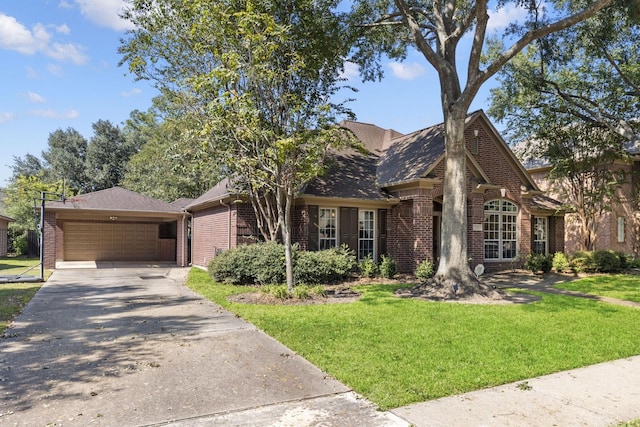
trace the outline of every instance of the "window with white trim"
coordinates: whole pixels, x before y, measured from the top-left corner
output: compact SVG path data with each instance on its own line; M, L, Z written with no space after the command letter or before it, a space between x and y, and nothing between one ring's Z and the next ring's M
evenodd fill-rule
M374 217L374 211L368 210L359 210L359 223L358 246L358 258L360 261L365 259L369 256L374 259L374 232L375 228Z
M509 201L505 200L494 200L484 204L484 258L490 260L513 260L517 255L517 219L518 209L516 205Z
M534 234L533 245L533 253L547 255L547 247L548 225L548 218L544 217L534 217L533 230Z
M624 242L625 240L625 218L623 217L618 217L617 220L617 241L620 242Z
M319 249L322 250L331 248L337 246L337 208L319 208L318 218L319 234Z

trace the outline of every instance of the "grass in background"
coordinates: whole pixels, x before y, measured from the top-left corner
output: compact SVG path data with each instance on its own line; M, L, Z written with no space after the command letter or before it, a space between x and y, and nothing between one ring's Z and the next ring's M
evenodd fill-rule
M398 286L377 285L359 287L363 297L356 303L294 306L248 305L227 302L226 296L253 290L242 287L215 284L203 270L192 269L187 282L192 289L243 317L328 373L385 409L511 382L559 371L640 354L640 342L637 338L637 326L640 321L640 310L570 297L542 294L542 301L527 305L476 305L428 302L394 297L393 292Z
M36 283L30 283L28 284L0 284L0 336L5 330L9 324L22 310L40 288L42 284Z
M39 277L40 273L40 270L38 266L40 262L39 258L28 258L24 256L20 256L18 257L0 257L0 275L20 275L26 272L25 276L34 276ZM51 275L52 271L50 270L45 270L45 280ZM26 271L32 267L34 268L27 272Z
M640 302L640 275L635 275L617 274L615 275L600 275L588 277L569 282L556 285L557 288L585 293L595 295L602 296L631 301Z

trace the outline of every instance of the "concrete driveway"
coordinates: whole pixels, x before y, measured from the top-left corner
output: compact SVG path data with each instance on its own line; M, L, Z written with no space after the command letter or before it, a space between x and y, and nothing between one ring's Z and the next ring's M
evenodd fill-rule
M177 426L244 425L402 426L407 424L395 415L376 411L373 405L354 394L349 389L262 332L218 306L198 296L182 285L188 270L160 266L151 268L129 265L125 268L68 269L55 272L0 341L0 424L10 426L126 426L171 425Z

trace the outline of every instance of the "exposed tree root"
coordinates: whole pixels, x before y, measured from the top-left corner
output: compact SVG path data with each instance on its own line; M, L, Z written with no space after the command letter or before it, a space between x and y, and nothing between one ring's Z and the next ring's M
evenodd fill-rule
M505 297L504 293L487 284L483 283L471 274L464 277L452 278L448 278L438 275L422 283L409 288L398 289L395 294L401 297L419 298L439 301L482 302L482 300L501 300Z

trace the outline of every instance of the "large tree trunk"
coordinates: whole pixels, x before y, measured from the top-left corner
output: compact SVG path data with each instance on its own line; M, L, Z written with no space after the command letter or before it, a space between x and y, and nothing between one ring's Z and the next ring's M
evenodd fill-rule
M436 275L459 284L471 285L478 283L468 265L467 224L467 193L466 170L466 159L464 135L464 128L466 115L464 111L445 113L445 144L446 148L442 222L441 235L441 254L440 261Z

